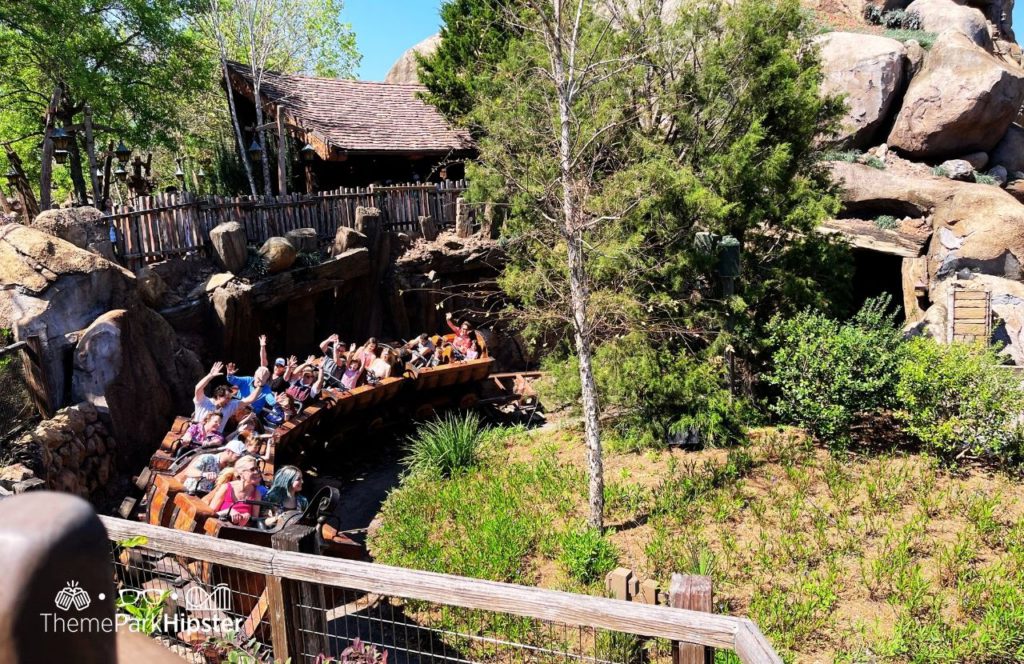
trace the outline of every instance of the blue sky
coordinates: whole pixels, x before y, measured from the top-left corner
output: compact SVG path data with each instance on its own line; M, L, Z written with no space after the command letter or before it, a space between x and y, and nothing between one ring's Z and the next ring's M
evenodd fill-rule
M392 65L407 49L438 31L440 23L438 12L442 0L344 0L343 19L351 24L356 34L357 45L363 57L358 77L364 80L382 80Z

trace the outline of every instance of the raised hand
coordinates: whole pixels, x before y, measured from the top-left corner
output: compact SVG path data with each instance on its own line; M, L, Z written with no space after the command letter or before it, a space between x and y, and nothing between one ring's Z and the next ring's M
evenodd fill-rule
M267 342L267 336L265 335L260 335L259 338L259 342L260 346L266 346Z
M446 320L451 320L452 318L452 313L450 312L446 312L445 316Z
M229 362L226 366L227 375L231 376L236 374L237 370L237 366L233 362Z
M218 361L213 364L209 374L211 377L214 376L222 375L224 366L223 362Z
M305 361L305 365L311 365L315 362L316 358L314 355L309 355Z
M289 357L289 361L288 364L293 367L297 366L298 362L297 358L294 354Z

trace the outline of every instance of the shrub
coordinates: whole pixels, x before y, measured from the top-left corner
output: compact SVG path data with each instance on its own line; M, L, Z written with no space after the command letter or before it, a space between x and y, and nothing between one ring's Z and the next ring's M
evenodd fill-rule
M981 184L994 185L999 186L999 181L995 177L984 173L974 172L974 182Z
M906 12L903 10L898 9L885 12L882 17L881 22L886 28L893 29L905 28L904 23Z
M820 439L841 444L848 442L850 426L857 414L887 407L893 404L896 377L901 353L901 334L895 323L895 314L887 313L892 299L885 295L868 302L849 322L841 323L816 312L807 311L788 319L775 318L770 325L770 343L775 350L772 357L773 367L765 380L778 390L778 397L770 406L771 410L785 420L803 426Z
M934 44L937 37L937 33L916 29L889 29L884 32L884 36L903 42L911 40L915 40L926 50L930 49Z
M881 159L875 156L870 156L863 162L867 165L873 168L880 170L885 170L886 168L885 162Z
M994 350L977 345L958 343L944 345L928 338L918 338L908 342L905 360L900 365L896 394L899 404L896 415L904 424L906 431L919 439L926 448L948 459L971 455L997 460L1019 460L1024 449L1024 429L1019 419L1024 396L1019 377L1002 367Z
M894 229L898 226L898 222L894 216L890 215L879 215L874 221L875 226L884 230L890 230Z
M949 171L942 166L934 166L931 170L932 175L938 177L949 177Z
M480 446L482 434L479 418L475 413L461 414L449 414L444 417L420 426L415 435L409 438L406 447L408 454L404 461L412 472L433 472L447 477L459 471L475 466L479 459Z
M860 150L854 149L845 151L835 150L825 150L820 155L820 159L823 161L839 161L848 163L852 163L856 162L857 158L862 154Z
M601 578L617 566L618 554L615 548L600 531L590 528L584 528L564 533L562 540L562 550L559 561L569 576L583 584L589 584Z
M864 18L867 23L874 25L880 25L883 21L884 13L882 7L874 4L869 4L864 7Z
M908 31L921 31L923 28L923 22L919 14L915 11L906 11L903 15L903 19L899 27Z

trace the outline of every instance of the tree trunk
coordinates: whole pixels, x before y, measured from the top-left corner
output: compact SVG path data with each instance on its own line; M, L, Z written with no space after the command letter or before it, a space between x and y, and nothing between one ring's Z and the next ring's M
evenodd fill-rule
M593 374L590 326L588 319L589 292L585 264L583 211L578 201L577 178L573 168L571 112L574 83L571 79L572 72L566 72L561 45L561 35L557 25L561 19L556 2L551 58L558 101L559 121L559 161L562 196L563 235L566 241L574 338L578 358L585 432L588 455L589 487L589 526L603 531L604 486L598 398L595 379Z
M254 83L254 97L256 112L257 133L262 150L261 153L261 160L264 188L264 195L271 196L273 192L271 183L270 168L268 157L268 143L266 139L266 134L264 126L265 120L262 107L262 102L259 84Z
M244 167L252 196L257 196L257 191L251 165L248 158L247 147L245 144L237 114L233 93L233 88L231 82L227 61L222 50L221 57L221 62L224 78L229 108L229 112L235 133L240 157Z
M74 198L77 203L82 204L86 204L88 197L87 186L82 166L82 157L77 134L70 140L68 160L69 172L74 188ZM66 117L63 121L66 129L70 129L72 123L70 117Z
M278 106L277 111L277 130L279 135L277 160L278 164L278 193L282 196L288 194L287 177L287 138L284 113L283 107Z
M50 208L52 203L52 175L54 147L51 135L55 120L55 113L62 96L62 89L59 84L54 90L46 115L43 144L42 148L40 178L40 192L39 205L42 211Z
M92 198L93 206L102 210L103 208L101 197L100 178L97 172L97 163L95 151L95 146L92 122L92 114L91 109L87 103L83 112L85 135L85 146L87 157L89 171L90 181L92 188Z

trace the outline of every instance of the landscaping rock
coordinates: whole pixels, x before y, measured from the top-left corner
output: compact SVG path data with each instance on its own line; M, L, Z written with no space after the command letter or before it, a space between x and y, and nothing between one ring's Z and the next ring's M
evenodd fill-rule
M952 159L944 162L940 165L940 169L945 171L947 177L953 180L962 181L969 181L973 180L974 168L969 161L962 159Z
M24 481L35 477L34 472L29 468L23 464L19 463L0 468L0 483L12 484Z
M987 175L994 178L1001 187L1006 184L1008 177L1007 169L999 164L988 171Z
M814 38L819 47L823 71L822 92L831 95L844 95L848 109L841 122L839 140L846 145L864 147L872 143L876 132L885 121L903 84L906 50L900 42L880 36L839 32L831 32Z
M158 309L162 306L162 302L168 291L168 286L156 271L146 265L136 272L136 281L139 293L144 303L151 308Z
M84 207L54 209L43 211L32 221L32 227L59 238L111 261L116 261L109 235L109 228L102 212L93 207L83 206Z
M223 269L236 274L243 270L247 262L247 241L244 228L239 222L226 222L220 224L210 231L210 238L216 261Z
M1002 62L958 32L948 31L940 35L928 56L921 71L910 83L888 139L888 144L912 157L920 158L937 157L991 150L999 142L1018 113L1024 97L1024 70Z
M920 17L923 30L934 33L941 33L951 29L965 36L979 46L990 49L992 43L988 25L984 15L979 9L958 4L952 0L914 0L906 9L907 13L914 12Z
M992 162L1003 166L1009 171L1024 171L1024 128L1015 123L1010 125L1002 139L995 148L992 154Z
M352 228L340 226L337 231L331 250L331 255L336 256L340 255L351 249L364 248L368 246L368 237Z
M284 237L291 243L300 254L309 253L317 253L319 250L318 236L316 230L312 228L301 228L292 230L287 232Z
M291 268L297 257L298 253L295 247L286 239L282 237L271 237L264 243L259 252L266 262L269 274L275 274Z

